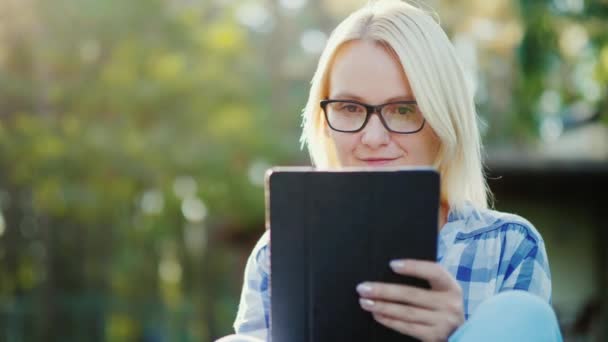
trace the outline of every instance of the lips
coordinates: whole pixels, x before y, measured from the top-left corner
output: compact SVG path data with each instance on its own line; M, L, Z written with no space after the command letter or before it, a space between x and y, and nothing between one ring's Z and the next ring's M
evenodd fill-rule
M369 165L373 166L384 165L389 163L399 158L366 158L364 159L360 159L364 162Z

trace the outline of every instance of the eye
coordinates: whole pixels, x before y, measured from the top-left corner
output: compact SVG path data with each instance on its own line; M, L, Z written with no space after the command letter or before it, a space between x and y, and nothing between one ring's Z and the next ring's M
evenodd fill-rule
M397 109L397 111L398 113L403 115L411 113L414 111L413 106L405 105L400 105Z
M356 112L358 110L358 106L352 105L346 105L345 107L347 111L352 112Z
M353 104L343 104L340 110L344 110L351 113L355 113L360 111L361 109L361 107L357 105Z

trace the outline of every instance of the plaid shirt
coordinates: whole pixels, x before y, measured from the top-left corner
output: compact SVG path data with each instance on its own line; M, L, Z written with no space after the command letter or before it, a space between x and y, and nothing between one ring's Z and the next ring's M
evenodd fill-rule
M450 211L447 222L439 232L437 261L457 280L463 291L465 318L469 318L481 302L499 292L516 289L524 290L537 295L550 303L551 297L551 279L547 256L543 239L531 223L519 216L487 209L479 210L468 204L458 211ZM268 243L270 233L266 231L255 246L247 262L239 308L234 325L235 333L267 340L270 310L269 278L270 268Z

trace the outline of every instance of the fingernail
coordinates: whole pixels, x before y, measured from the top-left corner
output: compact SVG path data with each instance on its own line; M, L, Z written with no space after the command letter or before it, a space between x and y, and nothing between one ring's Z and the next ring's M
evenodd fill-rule
M362 298L360 298L359 301L361 306L365 308L369 308L373 307L375 303L374 302L373 300Z
M365 283L362 283L357 286L357 291L362 294L369 294L372 292L372 288L369 284Z
M403 260L392 260L390 263L390 267L394 269L403 269L405 265L405 261Z

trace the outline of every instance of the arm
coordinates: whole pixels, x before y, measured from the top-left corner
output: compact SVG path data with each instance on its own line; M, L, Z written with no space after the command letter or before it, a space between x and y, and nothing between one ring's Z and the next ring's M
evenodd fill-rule
M269 304L269 248L268 244L269 240L269 233L267 230L257 243L247 261L244 274L243 286L237 315L234 324L234 329L237 334L259 338L265 340L268 334L269 320L270 311Z
M528 230L516 247L511 255L509 260L503 260L503 265L506 265L505 270L499 270L504 272L504 278L498 292L513 290L523 290L539 296L548 302L551 302L551 277L546 250L543 240L533 231Z

